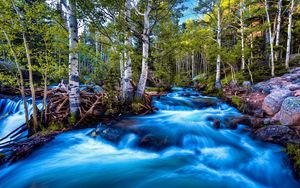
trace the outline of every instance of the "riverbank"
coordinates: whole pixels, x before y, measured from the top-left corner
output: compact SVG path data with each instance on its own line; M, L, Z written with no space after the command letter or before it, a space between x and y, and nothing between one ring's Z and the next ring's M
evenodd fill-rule
M14 94L19 94L14 88L6 88L4 94L1 95L4 101L1 108L6 109L6 105L13 106L11 108L16 109L12 112L8 111L3 113L3 118L0 114L0 120L11 114L17 113L21 114L17 117L23 119L24 121L19 127L12 129L0 139L0 164L13 163L19 160L27 158L32 152L54 139L59 134L73 130L89 128L94 128L97 124L102 123L107 125L120 120L125 116L132 115L143 115L151 113L155 110L152 106L152 96L158 96L165 93L159 92L153 92L145 93L142 101L134 102L129 105L124 103L115 92L109 93L93 89L93 87L88 87L81 91L81 103L80 118L73 122L70 121L68 95L65 89L59 88L52 88L47 91L47 107L45 112L41 113L41 107L38 114L39 126L37 130L33 130L33 128L30 124L28 128L25 123L25 117L21 118L24 114L24 109L19 105L23 103L21 98ZM43 92L38 92L36 97L41 99L43 95ZM37 91L44 91L41 89L37 89ZM30 106L29 112L32 108ZM12 93L9 91L15 91Z
M221 96L222 99L239 109L245 116L243 122L253 128L253 136L258 139L269 142L275 143L285 147L286 151L293 163L295 173L299 179L300 177L300 98L300 67L289 70L287 74L264 81L251 86L246 82L241 86L234 83L224 86Z

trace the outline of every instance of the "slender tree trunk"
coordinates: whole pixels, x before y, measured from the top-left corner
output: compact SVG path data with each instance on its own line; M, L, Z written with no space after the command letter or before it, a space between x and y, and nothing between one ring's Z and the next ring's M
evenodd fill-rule
M35 94L35 90L33 80L32 67L30 54L27 41L25 34L25 32L24 31L22 35L23 37L23 41L25 49L28 66L29 76L29 82L31 93L32 99L33 117L33 126L35 131L36 131L38 127L37 114L37 110Z
M43 102L43 108L41 114L41 123L42 121L43 115L44 117L44 121L46 125L47 123L47 91L48 93L47 88L47 78L48 80L47 75L46 73L44 76L44 87Z
M221 47L221 9L220 0L218 2L218 6L217 10L218 14L217 23L217 37L218 49L219 51L217 55L216 70L216 79L215 86L217 89L221 89L222 85L221 84L220 78L221 66L221 57L220 53Z
M285 66L287 70L289 68L289 64L291 51L291 40L292 36L291 32L292 24L292 20L294 5L294 0L291 0L291 5L289 13L288 31L287 46L286 55Z
M273 41L272 31L270 19L269 12L268 8L269 9L267 0L265 0L265 8L266 14L268 25L268 32L270 47L271 64L271 76L275 76L275 71L274 56Z
M241 32L241 46L242 50L241 48L242 52L242 62L241 69L244 70L245 68L245 49L244 34L244 19L243 21L244 17L243 19L244 6L244 2L242 1L240 1L240 16Z
M75 6L74 2L71 0L67 0L68 8L68 19L69 41L69 87L70 89L69 94L70 108L71 116L75 118L75 119L78 118L80 105L80 95L79 82L78 61L78 29Z
M141 73L138 85L137 87L136 96L138 98L142 97L145 91L146 84L148 76L148 67L149 53L150 39L149 41L150 29L150 13L152 6L151 4L152 0L148 0L146 11L144 13L144 27L142 37L143 42L143 47L142 68Z
M195 52L193 49L191 58L192 64L192 79L196 76L196 72L195 57Z
M133 87L131 83L132 79L132 65L130 51L130 41L129 32L126 32L125 37L124 46L125 44L125 49L124 56L125 60L124 73L124 79L123 77L124 82L123 93L123 97L125 100L125 101L130 103L132 101L133 97ZM126 0L125 5L125 14L126 24L127 22L128 26L131 20L131 2L130 0Z
M96 63L98 62L99 54L99 47L98 36L98 32L95 32L95 49Z
M250 63L251 65L253 62L254 57L253 52L253 46L254 48L253 43L253 34L251 31L250 38L250 44L251 52L250 57L251 55L250 60L251 60Z
M275 61L279 61L278 60L279 53L278 48L280 41L280 34L281 24L281 20L282 4L282 0L279 0L278 3L278 11L277 24L275 34L276 32L276 38L275 45L277 48L276 52L275 53Z
M4 30L3 32L7 41L9 47L13 55L14 59L17 69L19 76L19 84L18 82L19 87L23 102L25 115L26 124L29 129L29 115L28 111L27 100L25 95L24 86L24 81L22 72L18 62L17 56L13 48L10 40L6 32Z

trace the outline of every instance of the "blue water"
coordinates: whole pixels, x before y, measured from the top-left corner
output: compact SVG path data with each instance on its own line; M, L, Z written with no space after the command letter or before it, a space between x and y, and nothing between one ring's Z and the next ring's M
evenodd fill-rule
M18 98L11 99L5 98L0 98L0 139L4 137L11 132L22 125L26 123L25 116L23 100L22 100ZM27 103L28 111L29 115L31 115L33 111L33 109L31 103L31 99L27 99ZM42 102L38 100L37 105L40 110L42 107ZM1 141L0 143L6 142L10 140L10 138ZM27 135L27 132L23 133Z
M28 188L32 187L43 188L61 188L94 187L109 188L114 187L127 188L163 188L238 187L277 187L286 188L299 187L299 183L295 179L290 168L286 163L286 156L279 146L258 141L252 139L244 129L245 125L239 125L236 130L222 128L217 130L213 128L213 123L210 117L217 118L222 122L231 117L241 115L236 109L214 98L198 96L192 91L188 91L192 96L182 96L188 92L178 89L166 96L154 101L154 105L161 109L154 114L137 117L130 117L120 122L137 130L147 130L149 134L162 137L171 142L171 146L159 151L143 149L139 147L140 135L129 133L123 136L117 144L113 144L99 136L95 138L90 136L91 129L70 132L59 135L54 140L35 152L28 158L6 167L0 168L0 187L11 188ZM211 101L212 105L203 107L202 101Z

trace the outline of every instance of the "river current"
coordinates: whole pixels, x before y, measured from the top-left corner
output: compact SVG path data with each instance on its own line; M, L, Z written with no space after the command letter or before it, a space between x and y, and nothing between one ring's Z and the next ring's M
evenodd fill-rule
M57 136L54 140L37 150L25 159L8 166L0 167L0 187L7 188L78 188L100 187L105 188L172 188L241 187L246 188L259 187L270 187L291 188L300 186L294 177L291 168L287 162L287 157L280 146L255 140L250 136L250 132L245 130L246 126L239 124L235 130L225 128L224 122L231 117L241 115L238 110L215 98L202 96L190 90L176 88L166 96L154 99L153 104L160 109L151 115L127 117L122 121L132 122L130 126L140 129L147 130L153 135L160 135L175 143L162 150L157 151L138 148L139 136L133 133L124 135L118 143L114 144L100 137L92 137L90 133L93 129L71 131ZM0 103L2 117L0 121L0 135L2 136L14 127L22 122L20 103L16 102L19 108L7 107L8 101ZM214 129L212 118L220 119L221 129ZM213 102L213 105L203 105L203 101Z

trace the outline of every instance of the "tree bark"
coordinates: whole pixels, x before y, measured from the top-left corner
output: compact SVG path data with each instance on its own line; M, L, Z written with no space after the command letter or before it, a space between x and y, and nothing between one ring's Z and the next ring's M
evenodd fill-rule
M267 20L268 26L268 32L270 47L271 64L271 76L275 76L275 71L274 56L273 41L272 31L270 19L269 12L268 2L269 1L265 0L265 8Z
M69 94L70 108L71 116L78 118L80 105L80 95L79 82L78 61L78 28L76 14L75 5L74 1L70 0L67 0L68 12L68 19L69 41L69 87L70 89Z
M216 77L215 86L217 89L221 89L222 85L221 84L220 78L221 66L221 57L220 53L221 47L221 9L220 0L218 2L217 13L218 11L217 20L217 36L218 50L219 50L217 55L216 70Z
M140 77L139 82L137 87L136 96L138 98L142 97L145 91L146 84L148 76L148 67L149 53L150 39L149 41L150 29L150 12L152 8L151 7L152 0L148 0L146 10L143 15L144 17L144 27L142 36L143 50L142 64L142 68Z
M124 46L125 44L125 49L124 56L125 60L124 71L124 76L123 80L124 85L123 90L123 97L125 101L130 103L132 101L133 97L133 87L131 83L132 79L132 65L130 51L130 41L129 32L126 32L125 37ZM131 19L131 2L130 0L126 0L125 5L125 19L128 27Z
M282 4L282 0L279 0L278 3L278 11L277 24L275 34L276 32L276 37L275 46L278 47L280 42L280 34L281 24ZM275 61L278 61L279 52L277 47L277 49L275 53Z
M244 34L244 29L245 31L244 24L243 16L244 8L244 2L241 0L240 3L240 17L241 33L241 45L242 55L241 59L242 57L242 62L241 69L244 70L245 68L245 49Z
M286 55L285 66L287 70L289 68L289 64L291 51L291 40L292 36L291 32L292 24L292 20L294 5L294 0L291 0L291 5L289 13L288 31L287 46Z
M195 52L193 49L191 58L192 64L192 79L196 76L196 72L195 57Z
M32 98L33 118L33 126L35 131L36 131L38 127L37 114L37 110L35 94L35 90L33 80L32 67L31 58L28 46L27 40L25 34L25 32L24 31L22 35L23 37L23 41L25 49L28 66L29 76L29 82L31 93Z

